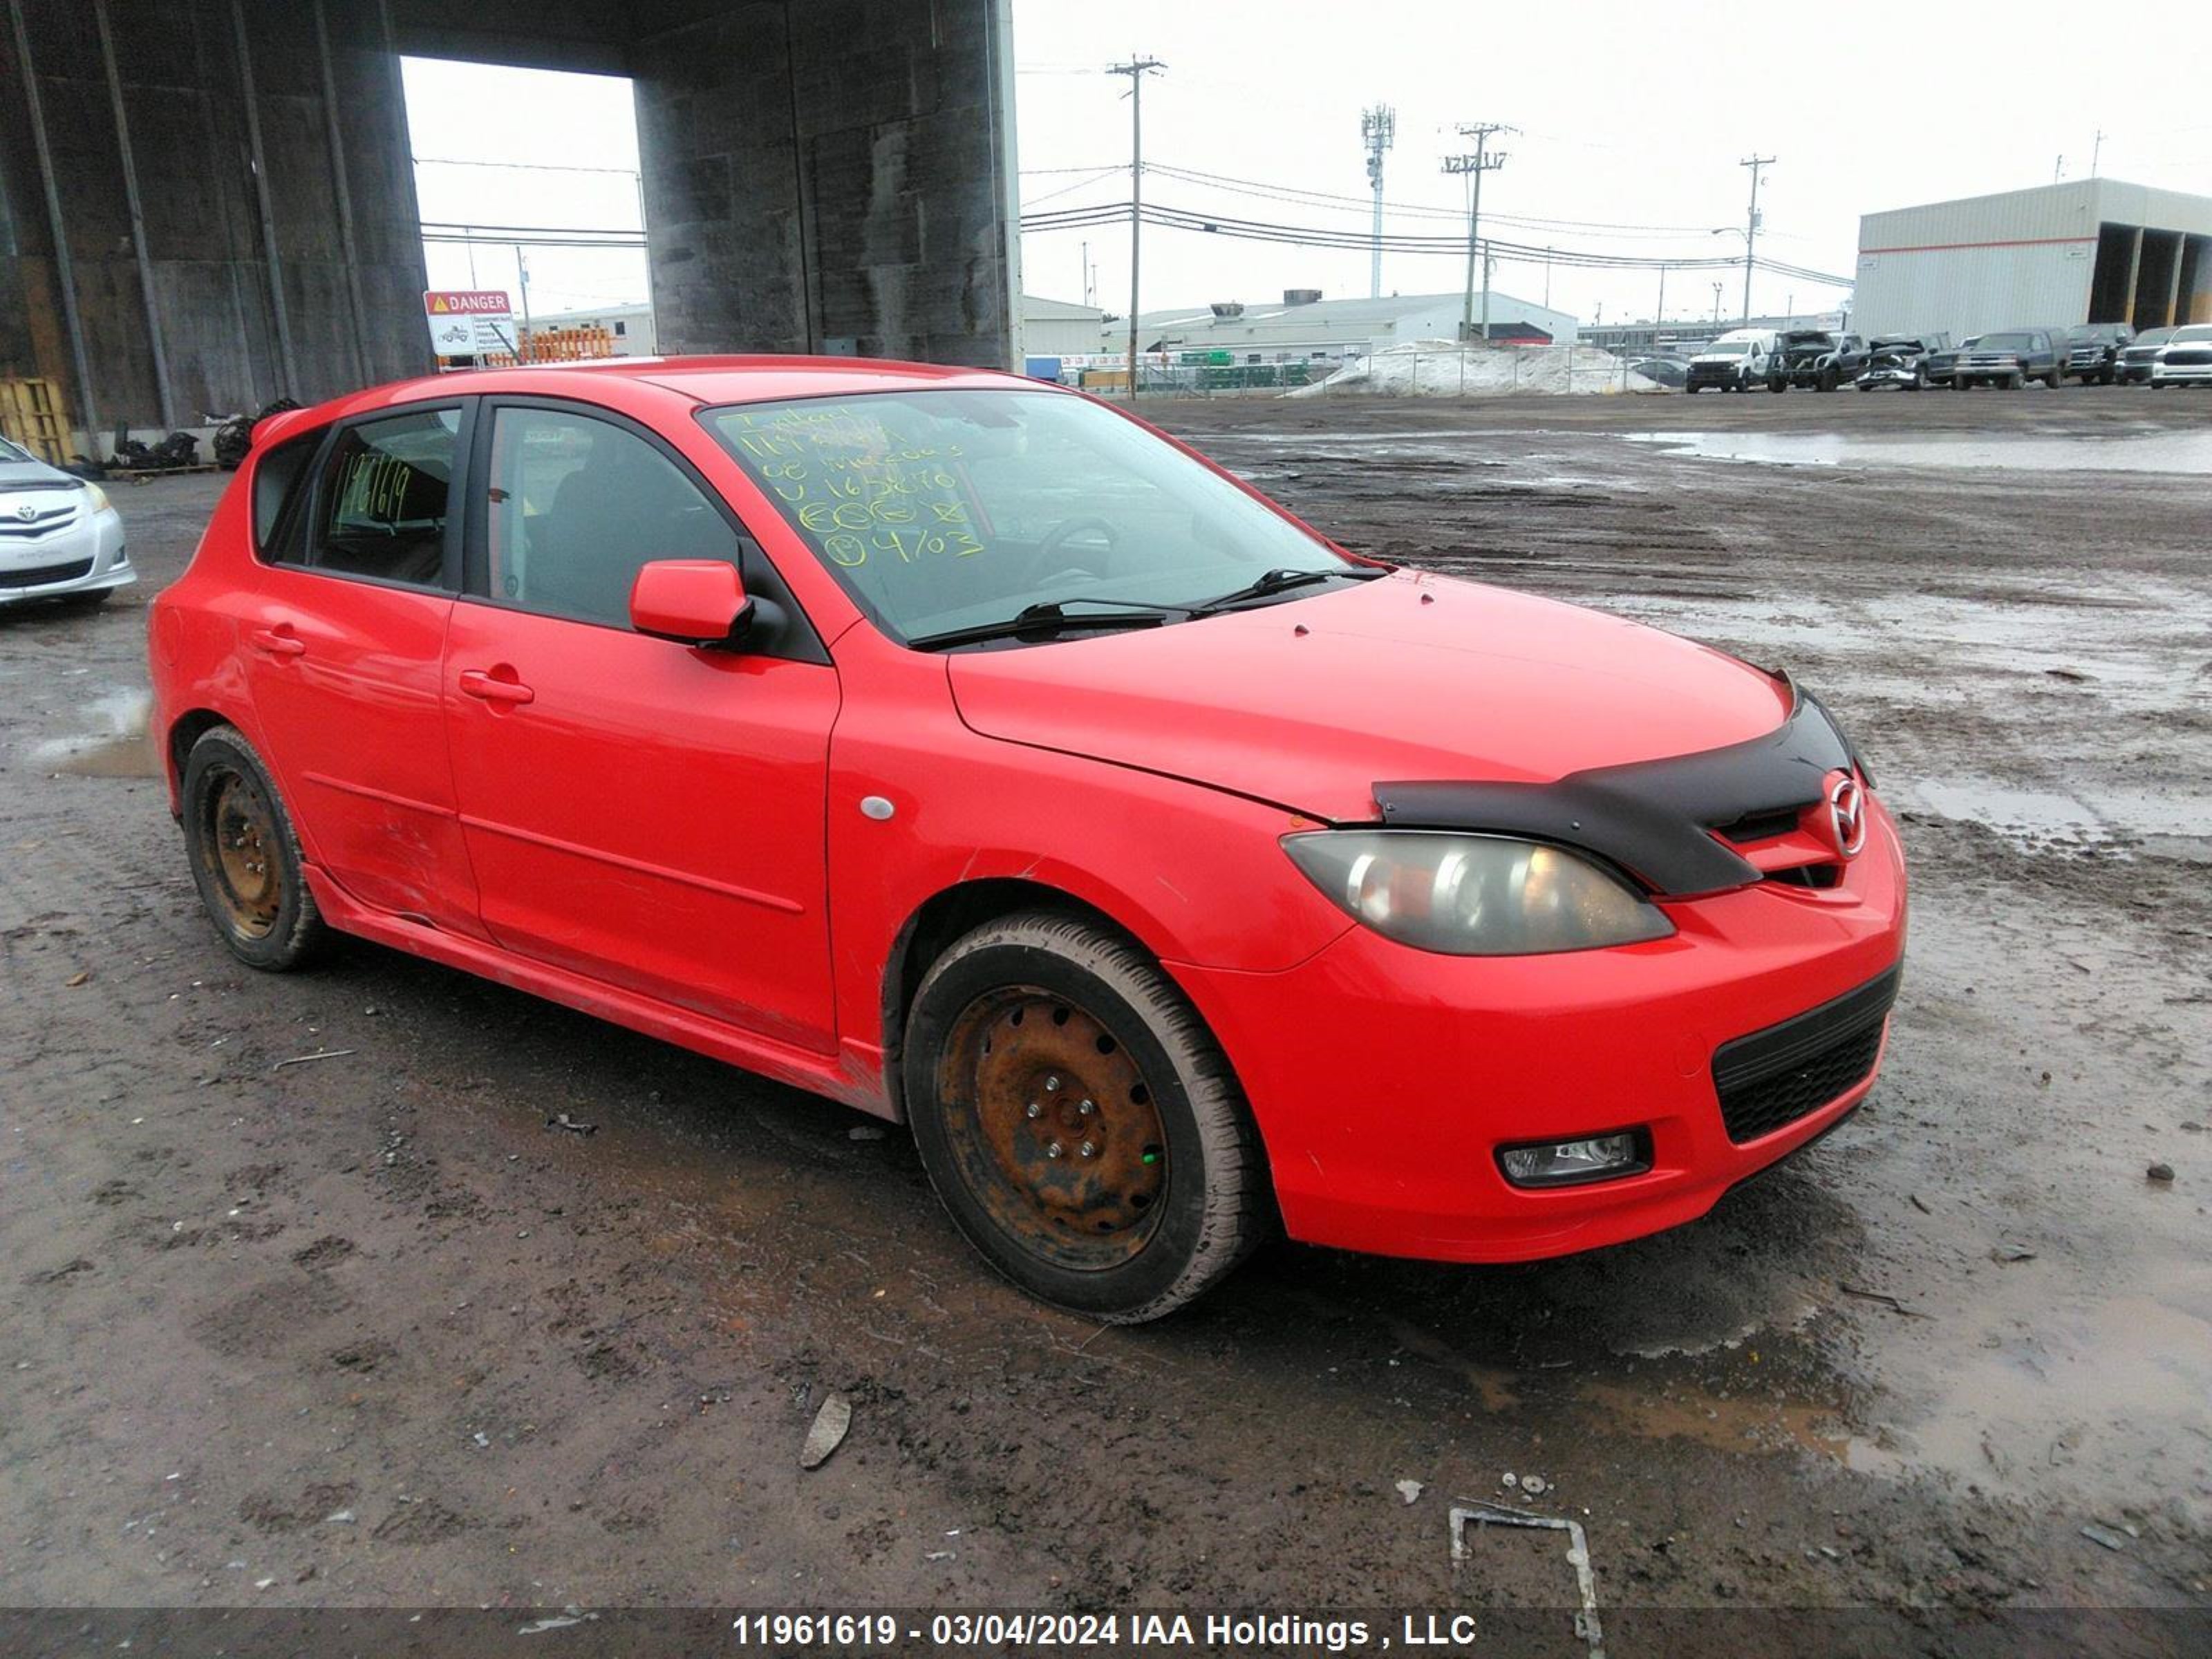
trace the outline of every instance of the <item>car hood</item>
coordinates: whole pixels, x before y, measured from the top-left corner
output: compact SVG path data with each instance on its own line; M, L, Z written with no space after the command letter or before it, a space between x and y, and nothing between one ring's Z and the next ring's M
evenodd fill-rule
M1772 732L1790 714L1790 691L1777 678L1712 649L1583 608L1448 578L1401 572L1364 585L1185 623L1063 641L1048 646L955 653L947 658L950 684L962 719L978 733L1190 780L1338 823L1373 819L1377 781L1550 781L1585 769L1714 749Z
M40 490L78 488L79 481L72 476L40 461L18 462L0 460L0 491Z

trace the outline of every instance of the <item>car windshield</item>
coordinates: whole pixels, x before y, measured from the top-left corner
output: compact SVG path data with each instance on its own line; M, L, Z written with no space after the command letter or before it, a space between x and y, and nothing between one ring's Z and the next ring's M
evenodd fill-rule
M1975 349L1988 351L2022 351L2031 349L2033 343L2032 335L2023 332L1994 334L1980 337L1969 343Z
M1232 595L1274 573L1324 573L1288 587L1287 594L1324 591L1332 577L1371 574L1221 477L1114 411L1063 392L985 390L901 392L725 407L703 412L703 422L866 612L903 642L1011 621L1034 606L1060 607L1089 621L1107 612L1172 611Z
M0 437L0 462L13 463L33 462L36 459L27 451L3 437Z
M2152 348L2163 344L2173 336L2175 331L2170 328L2157 328L2146 331L2135 337L2131 343L2131 349L2141 349Z
M2212 340L2212 325L2192 325L2178 328L2170 337L2168 343L2201 343Z
M1705 356L1742 356L1749 350L1750 343L1742 341L1716 341L1707 347Z

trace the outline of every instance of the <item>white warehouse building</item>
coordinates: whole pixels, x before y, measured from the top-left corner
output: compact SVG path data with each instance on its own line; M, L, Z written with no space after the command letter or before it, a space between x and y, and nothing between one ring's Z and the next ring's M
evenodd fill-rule
M2212 319L2212 198L2098 179L2085 179L2000 194L1869 214L1861 218L1854 330L1866 335L1944 331L1954 340L2004 327L2126 322L2139 329Z

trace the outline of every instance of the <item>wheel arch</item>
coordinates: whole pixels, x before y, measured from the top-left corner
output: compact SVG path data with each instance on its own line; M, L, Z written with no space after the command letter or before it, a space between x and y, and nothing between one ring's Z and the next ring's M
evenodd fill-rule
M915 994L933 963L957 939L991 921L1027 910L1048 910L1079 917L1118 935L1157 963L1160 954L1122 921L1068 890L1028 877L991 877L964 880L935 893L914 910L895 935L885 961L881 988L883 1079L893 1118L905 1119L902 1059L906 1022Z
M169 724L162 739L162 758L172 802L173 817L181 813L180 793L185 762L191 748L206 732L220 726L240 726L231 716L210 708L194 707L176 716Z

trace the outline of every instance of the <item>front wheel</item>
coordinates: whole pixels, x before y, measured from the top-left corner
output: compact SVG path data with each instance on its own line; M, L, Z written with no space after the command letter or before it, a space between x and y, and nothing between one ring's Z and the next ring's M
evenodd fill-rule
M986 924L955 943L932 966L916 993L906 1032L901 1077L922 1164L953 1222L1000 1273L1038 1299L1109 1322L1139 1322L1164 1315L1218 1282L1267 1234L1273 1216L1263 1151L1226 1059L1189 1003L1154 963L1118 934L1078 917L1036 910Z
M328 932L303 876L304 863L296 833L266 766L246 738L234 727L218 725L199 736L186 757L180 784L184 829L191 873L200 897L221 940L241 962L265 971L288 971L308 961L325 941Z

